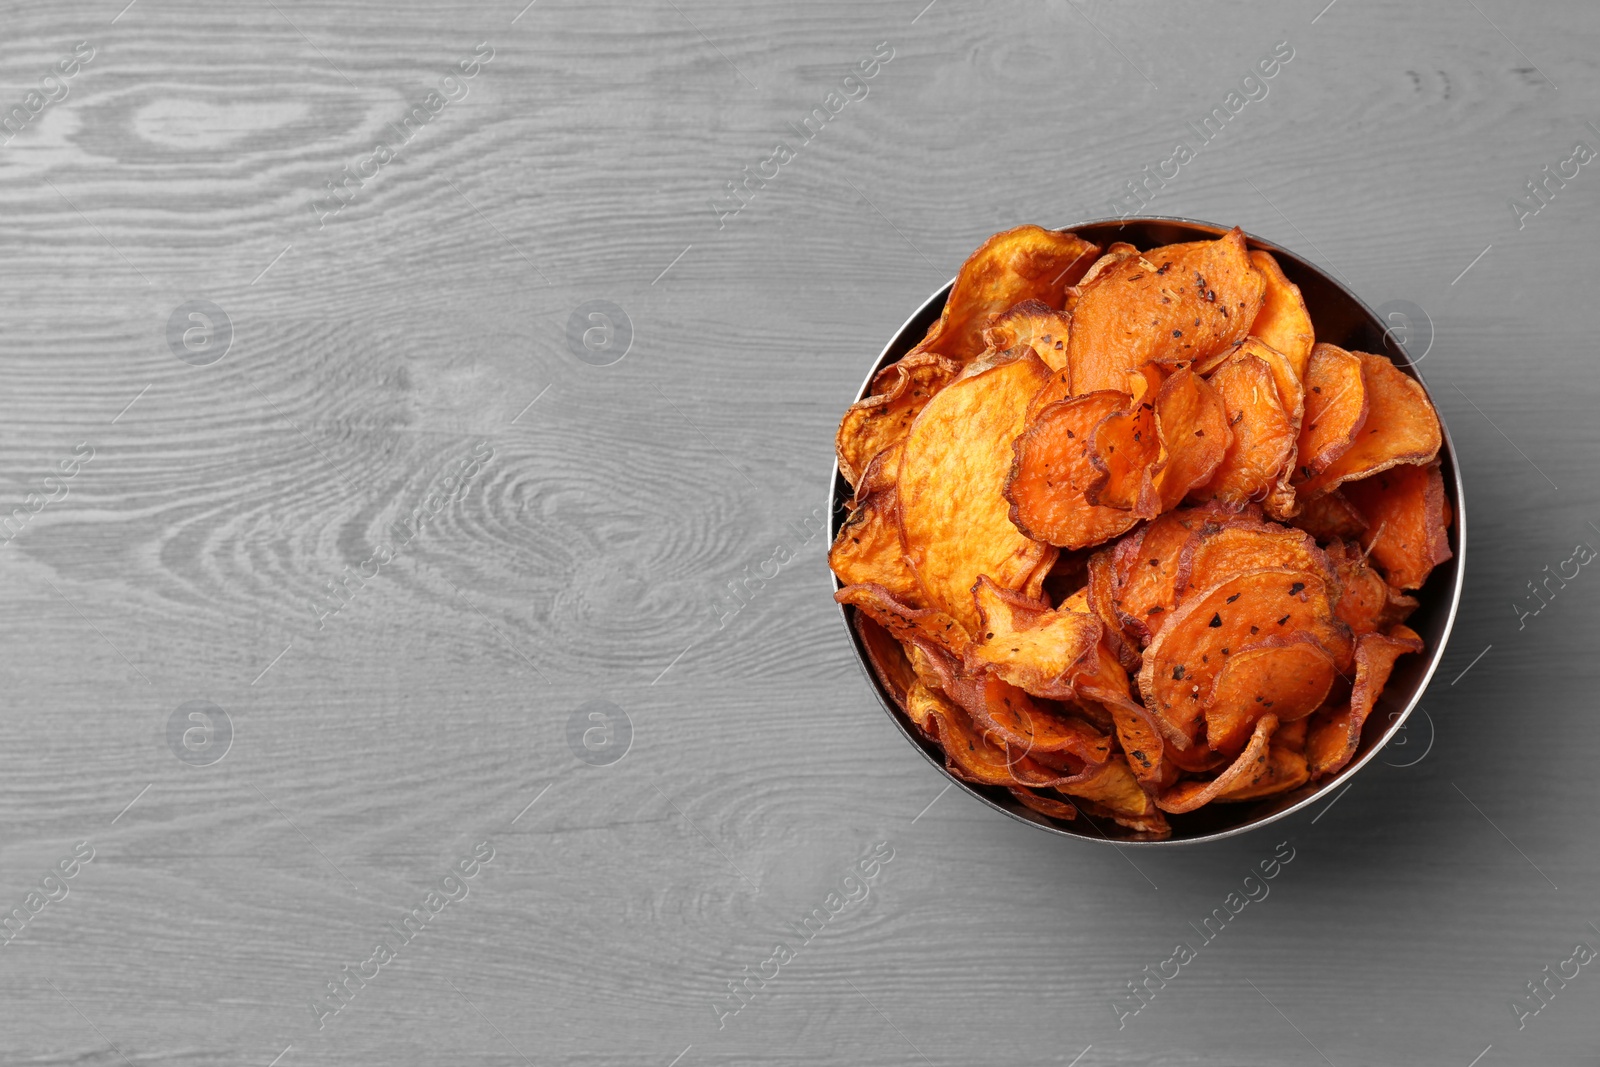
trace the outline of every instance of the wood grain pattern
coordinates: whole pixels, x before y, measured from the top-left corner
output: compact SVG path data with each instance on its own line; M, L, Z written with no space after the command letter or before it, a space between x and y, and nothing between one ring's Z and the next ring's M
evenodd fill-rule
M1505 199L1591 131L1600 17L1583 5L1334 4L954 3L383 3L203 5L189 0L13 9L0 51L0 117L82 40L96 55L0 153L1 516L12 514L82 441L94 456L0 551L7 707L0 729L0 913L17 907L78 840L96 855L0 952L0 1062L43 1064L1081 1064L1473 1063L1567 1063L1593 1051L1588 969L1519 1032L1508 1001L1581 938L1600 946L1593 848L1597 587L1585 574L1520 631L1511 604L1600 519L1589 308L1600 178L1587 167L1519 230ZM1156 199L1152 211L1234 222L1328 264L1374 305L1401 298L1427 309L1435 339L1423 366L1463 456L1472 526L1468 594L1445 667L1425 701L1436 735L1416 767L1370 766L1335 806L1261 836L1156 854L1057 843L967 801L906 746L872 702L829 598L823 544L792 531L825 502L834 423L885 338L993 230L1093 217L1280 39L1296 58ZM1286 837L1298 852L1272 889L1121 1029L1111 1004ZM482 840L497 858L323 1030L309 1003ZM895 849L864 902L841 913L724 1029L712 1006L880 840ZM883 40L895 58L739 215L720 221L710 205ZM482 41L494 58L324 226L310 205ZM165 337L173 309L199 297L225 308L236 335L225 359L203 368L177 360ZM232 719L233 748L214 766L185 766L166 743L168 718L189 700L212 700ZM624 307L635 336L624 360L592 367L568 349L567 317L596 298ZM633 748L612 766L587 766L567 745L569 716L598 697L628 713ZM322 627L310 605L439 492L451 500ZM782 541L797 558L720 626L719 591ZM481 441L494 455L462 490L448 482Z

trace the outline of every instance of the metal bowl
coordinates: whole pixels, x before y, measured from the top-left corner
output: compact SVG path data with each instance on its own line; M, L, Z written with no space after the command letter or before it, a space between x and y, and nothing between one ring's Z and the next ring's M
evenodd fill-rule
M1271 823L1337 792L1404 727L1441 661L1456 615L1463 586L1466 515L1456 450L1441 415L1443 477L1455 518L1448 533L1453 559L1435 569L1417 598L1421 604L1408 622L1426 641L1423 655L1402 657L1367 722L1358 752L1338 775L1324 782L1252 803L1210 804L1193 813L1168 816L1173 835L1164 841L1148 841L1105 820L1057 822L1020 805L1002 788L972 785L949 774L939 747L922 737L875 675L852 621L854 607L840 606L841 616L863 671L883 708L907 739L944 776L968 794L1011 817L1063 837L1146 846L1185 844L1222 839ZM1347 349L1383 353L1427 389L1410 354L1376 313L1329 274L1291 251L1247 233L1249 248L1271 251L1290 280L1299 285L1319 338ZM1231 228L1184 218L1139 217L1093 221L1064 227L1104 247L1115 241L1127 241L1142 249L1221 236ZM903 324L868 371L856 398L865 398L876 372L896 361L920 341L942 310L953 280L934 294ZM835 537L847 514L845 504L852 492L835 465L831 485L831 532Z

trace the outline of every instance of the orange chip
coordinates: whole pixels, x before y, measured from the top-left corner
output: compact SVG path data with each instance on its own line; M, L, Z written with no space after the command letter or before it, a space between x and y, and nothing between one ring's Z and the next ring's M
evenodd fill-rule
M903 707L908 717L924 735L937 740L939 736L937 720L938 714L949 702L942 692L914 676L907 689Z
M1110 757L1110 739L1081 718L1058 706L1053 707L1035 699L990 671L975 677L946 692L967 710L975 725L992 733L1014 753L1037 757L1056 753L1067 754L1087 765L1103 763ZM1083 767L1077 767L1071 773L1079 773Z
M1071 387L1070 372L1064 368L1053 372L1051 377L1035 394L1028 406L1024 420L1024 426L1031 425L1042 410L1059 401L1067 399L1073 395Z
M1360 539L1364 548L1383 571L1390 584L1401 590L1421 589L1433 567L1448 561L1452 555L1445 525L1448 506L1440 467L1436 462L1425 467L1397 466L1365 480L1345 484L1344 491L1352 503L1368 518L1368 528Z
M1009 749L1013 757L1030 756L1040 759L1049 756L1058 762L1063 758L1077 761L1077 766L1062 770L1057 776L1079 774L1085 764L1097 764L1109 757L1109 739L1071 709L1055 702L1040 701L1005 680L981 661L969 660L965 665L933 648L922 658L913 655L913 664L928 672L925 680L938 688L967 713L975 727L989 735L991 741Z
M879 585L860 584L847 586L837 591L834 596L837 602L850 605L865 613L898 640L905 642L917 637L925 638L942 650L956 656L962 655L969 641L968 633L960 622L937 610L914 608L896 599L890 591Z
M1190 368L1203 377L1208 377L1228 362L1252 355L1267 363L1271 369L1282 406L1289 412L1297 412L1303 409L1303 387L1299 373L1285 356L1256 336L1250 335L1219 351L1204 361L1198 361Z
M1351 447L1368 415L1368 401L1360 357L1332 345L1320 342L1313 350L1305 376L1305 412L1298 445L1296 485L1321 474Z
M1161 455L1161 442L1156 425L1155 400L1163 381L1160 371L1151 365L1142 399L1130 398L1126 408L1104 418L1092 433L1090 462L1103 476L1102 481L1086 490L1086 498L1090 504L1135 512L1140 518L1153 518L1161 509L1153 480L1154 468Z
M921 592L915 576L904 558L900 539L895 481L898 472L902 445L899 441L874 458L868 467L857 490L853 509L841 528L829 552L829 565L845 584L875 584L883 587L898 600L914 605L921 599Z
M1250 337L1241 343L1240 349L1256 356L1269 365L1278 388L1280 403L1293 428L1294 443L1284 466L1262 502L1263 509L1269 517L1282 521L1294 515L1299 507L1291 480L1296 474L1299 435L1304 422L1305 394L1301 373L1309 357L1309 346L1306 357L1297 365L1281 352L1256 338Z
M1050 373L1030 348L991 355L966 367L960 377L935 395L912 425L904 446L897 486L901 539L905 555L922 588L928 606L943 611L974 632L979 624L970 591L980 575L987 575L1001 587L1037 595L1056 555L1053 549L1027 537L1013 524L1004 491L1012 462L1012 443L1019 433L1028 402Z
M1083 292L1111 267L1125 259L1139 256L1138 250L1132 245L1124 242L1114 242L1105 251L1090 267L1077 284L1067 291L1063 310L1070 317L1074 312Z
M1366 634L1359 638L1355 656L1356 670L1349 706L1319 712L1313 717L1306 740L1307 760L1312 777L1323 777L1336 773L1348 763L1359 747L1363 725L1374 706L1399 656L1422 651L1422 641L1416 633L1403 625L1397 625L1388 634Z
M1230 359L1207 379L1222 400L1232 437L1219 467L1197 496L1239 503L1265 498L1276 484L1280 474L1292 464L1299 429L1283 407L1276 380L1268 363L1253 354Z
M1075 819L1078 810L1070 803L1021 786L1009 788L1010 793L1024 806L1048 817L1065 820Z
M1276 744L1279 735L1275 734L1269 747L1267 763L1249 782L1217 796L1217 802L1235 802L1259 799L1294 789L1308 781L1310 777L1306 757L1292 748Z
M1268 712L1257 721L1249 742L1233 764L1210 781L1197 780L1180 782L1159 797L1156 802L1164 812L1181 813L1192 811L1228 792L1252 787L1268 773L1268 750L1270 738L1278 724L1277 717Z
M1048 230L1028 224L993 236L968 258L959 271L938 323L917 349L934 351L961 362L971 361L986 350L982 333L993 317L1025 301L1038 300L1053 308L1063 308L1067 291L1086 272L1100 248L1069 232Z
M1179 603L1240 575L1267 569L1296 570L1316 575L1329 590L1333 588L1333 573L1326 556L1304 532L1263 521L1252 515L1242 514L1222 521L1204 523L1186 543L1182 551L1175 582Z
M902 645L881 626L875 622L865 612L855 612L852 621L874 672L884 687L900 707L908 710L908 694L918 680Z
M1141 783L1160 781L1165 751L1165 744L1157 722L1143 707L1129 700L1109 706L1118 740L1132 772Z
M1004 680L1039 698L1066 700L1076 697L1071 680L1096 652L1102 624L1091 614L1055 609L1002 588L983 575L972 590L980 622L976 638L967 651L968 668L986 666Z
M875 394L851 406L845 413L836 436L836 448L841 473L852 487L856 487L869 462L889 446L903 440L916 416L935 393L954 378L959 369L958 364L932 353L923 352L909 355L884 370L874 384ZM878 381L883 382L883 389L877 390Z
M1073 679L1074 693L1080 702L1087 701L1097 703L1108 708L1135 703L1131 695L1129 676L1103 639L1095 657L1086 659Z
M1111 550L1102 550L1089 558L1086 589L1088 608L1102 621L1102 639L1117 662L1127 670L1137 670L1139 665L1138 642L1137 635L1126 629L1115 599L1115 567Z
M1147 642L1161 627L1177 603L1176 585L1183 549L1193 534L1208 522L1221 523L1241 512L1233 506L1212 502L1205 505L1168 512L1119 541L1113 553L1112 569L1115 583L1113 597L1116 615L1122 626Z
M966 781L987 785L1046 787L1064 777L1025 755L1017 755L975 725L966 711L940 693L930 690L930 694L939 698L928 702L927 713L936 724L939 741L945 753L947 766L955 776Z
M1185 749L1179 749L1175 746L1168 746L1165 751L1165 757L1168 764L1183 773L1194 775L1208 774L1226 765L1230 762L1226 755L1215 752L1203 744L1194 744Z
M1063 793L1091 801L1103 807L1118 824L1153 833L1164 833L1168 831L1167 823L1150 797L1139 784L1128 765L1119 758L1108 762L1086 781L1058 787Z
M1052 757L1057 763L1072 763L1076 766L1065 770L1043 764L1022 749L1009 747L1003 734L993 728L987 706L986 677L974 678L964 673L954 660L921 638L914 638L909 647L925 694L913 690L908 700L918 702L914 722L932 718L950 769L960 777L983 784L1002 785L1049 786L1069 779L1084 770L1084 762L1065 752ZM1000 683L999 693L1023 695L1019 691Z
M1231 440L1227 413L1217 392L1203 379L1184 367L1166 379L1154 401L1155 419L1162 450L1165 454L1154 482L1163 512L1176 507L1190 490L1207 482L1221 463Z
M1242 232L1236 229L1215 240L1165 246L1112 264L1082 291L1073 311L1073 331L1068 343L1068 358L1075 389L1081 392L1123 388L1127 374L1150 362L1178 365L1204 359L1245 336L1261 307L1265 281L1249 260Z
M1398 592L1367 564L1366 555L1355 545L1335 540L1329 544L1326 553L1335 573L1340 594L1335 610L1336 615L1349 626L1355 635L1379 632L1405 620L1418 606L1417 600Z
M1331 653L1336 664L1347 658L1350 640L1347 628L1332 615L1327 581L1308 571L1279 569L1252 572L1235 577L1185 601L1146 649L1138 681L1146 707L1188 738L1195 738L1212 685L1232 652L1271 637L1306 632Z
M959 677L960 665L957 656L937 641L914 630L907 631L901 642L915 675L927 685L941 690L953 679Z
M1061 372L1067 368L1065 349L1070 330L1070 320L1064 313L1038 300L1031 299L1022 302L997 315L983 333L987 346L995 350L1005 350L1020 345L1029 346L1052 371Z
M1303 753L1307 727L1311 721L1311 717L1304 717L1293 722L1282 724L1274 734L1272 740L1273 747L1282 747Z
M1341 490L1336 489L1305 503L1299 514L1291 520L1291 524L1310 533L1320 542L1328 542L1336 539L1349 540L1359 537L1367 528L1366 518L1351 503Z
M1205 702L1206 742L1212 750L1231 754L1240 751L1258 718L1267 713L1275 714L1281 721L1303 719L1323 704L1335 681L1336 671L1329 653L1306 632L1285 636L1274 636L1233 651L1216 677Z
M1106 476L1093 465L1090 448L1094 430L1106 417L1127 408L1128 393L1101 391L1054 403L1043 410L1014 443L1015 456L1003 492L1010 505L1010 519L1025 536L1066 548L1080 548L1098 544L1131 528L1140 518L1133 512L1089 505L1086 493L1102 484Z
M1300 289L1285 276L1275 258L1267 251L1257 250L1249 253L1250 261L1263 276L1265 287L1263 305L1249 331L1287 357L1298 378L1303 379L1315 341L1313 325Z
M1358 352L1353 354L1361 363L1363 385L1368 407L1367 415L1350 448L1297 488L1301 499L1310 499L1342 483L1367 477L1400 464L1425 464L1434 458L1442 442L1438 417L1420 383L1403 373L1387 357Z

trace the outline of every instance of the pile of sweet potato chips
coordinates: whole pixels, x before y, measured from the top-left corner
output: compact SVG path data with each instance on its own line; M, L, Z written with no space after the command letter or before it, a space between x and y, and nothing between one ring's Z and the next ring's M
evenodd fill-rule
M1449 559L1450 511L1438 461L1441 427L1423 387L1384 357L1317 342L1303 297L1267 251L1249 251L1243 233L1142 251L1121 242L1103 250L1071 233L1026 226L991 237L963 266L938 321L914 349L875 378L869 396L846 411L836 439L840 470L855 492L829 560L876 673L915 726L943 748L950 772L967 781L1009 789L1023 805L1052 818L1104 817L1149 838L1171 834L1167 816L1217 802L1256 800L1324 778L1344 768L1398 656L1423 650L1419 636L1404 625L1432 568Z

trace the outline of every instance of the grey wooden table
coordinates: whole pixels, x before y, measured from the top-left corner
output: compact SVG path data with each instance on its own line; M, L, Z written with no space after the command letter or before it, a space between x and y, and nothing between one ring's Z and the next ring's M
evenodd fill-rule
M1537 601L1529 589L1600 538L1594 334L1600 176L1573 156L1600 147L1600 12L1582 3L1047 3L385 2L67 0L9 5L0 42L0 316L1 668L6 681L0 771L0 1062L36 1064L1165 1064L1593 1064L1600 1055L1595 763L1600 581L1583 571ZM951 791L874 705L829 598L821 518L835 421L886 336L991 231L1108 215L1139 181L1147 211L1235 223L1324 263L1407 330L1464 458L1473 540L1463 615L1417 724L1330 805L1264 831L1200 848L1134 852L1050 839ZM1181 140L1194 156L1155 181Z

